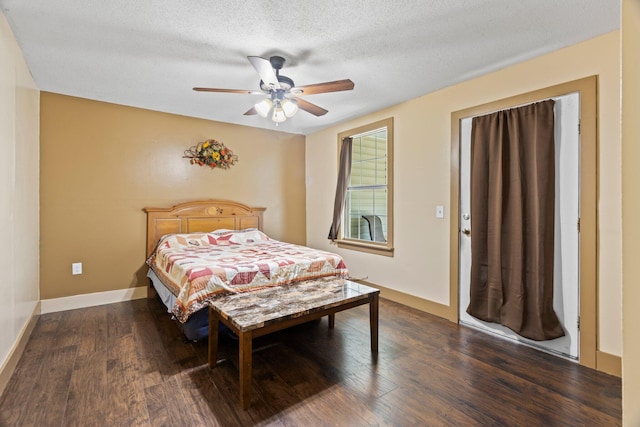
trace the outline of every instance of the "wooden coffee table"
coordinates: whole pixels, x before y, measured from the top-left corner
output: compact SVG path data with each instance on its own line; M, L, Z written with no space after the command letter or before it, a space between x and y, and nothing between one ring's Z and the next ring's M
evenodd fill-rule
M277 287L246 293L225 295L209 302L209 315L208 364L211 369L217 366L218 328L220 321L231 329L239 338L239 373L240 403L243 409L247 409L251 404L252 339L261 336L328 315L330 328L334 328L336 312L366 304L370 305L371 352L378 353L378 320L379 290L371 287L343 279L331 277L302 282L286 286Z

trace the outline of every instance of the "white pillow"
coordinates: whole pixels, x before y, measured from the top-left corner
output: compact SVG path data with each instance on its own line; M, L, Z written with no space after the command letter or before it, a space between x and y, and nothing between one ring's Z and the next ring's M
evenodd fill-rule
M234 232L230 240L230 242L243 244L248 243L254 243L254 242L270 240L268 236L262 232L254 228L255 229L246 229L238 232Z

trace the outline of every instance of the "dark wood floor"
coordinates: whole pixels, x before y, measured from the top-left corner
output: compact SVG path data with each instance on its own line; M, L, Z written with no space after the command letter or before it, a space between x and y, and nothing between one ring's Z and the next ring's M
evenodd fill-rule
M158 300L142 300L42 315L13 376L0 400L0 425L7 426L217 426L271 425L276 426L611 426L621 425L621 380L519 345L488 336L381 298L380 307L380 352L376 362L371 356L369 342L368 308L363 306L337 314L335 330L327 329L327 318L255 341L252 407L243 412L238 405L237 343L227 337L222 339L220 351L228 360L212 371L206 368L206 342L186 343Z

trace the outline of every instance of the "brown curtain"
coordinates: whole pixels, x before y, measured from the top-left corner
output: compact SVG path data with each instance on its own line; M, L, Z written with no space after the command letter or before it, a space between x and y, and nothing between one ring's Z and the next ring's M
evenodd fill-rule
M350 178L352 158L352 137L347 137L342 139L340 154L339 165L338 178L335 197L332 223L330 227L328 238L334 241L337 239L339 230L341 223L342 214L344 207L346 194Z
M502 324L524 337L536 340L546 340L564 336L564 331L553 309L554 234L555 164L554 137L554 100L541 102L474 118L472 122L471 145L471 233L472 257L469 314L482 320Z

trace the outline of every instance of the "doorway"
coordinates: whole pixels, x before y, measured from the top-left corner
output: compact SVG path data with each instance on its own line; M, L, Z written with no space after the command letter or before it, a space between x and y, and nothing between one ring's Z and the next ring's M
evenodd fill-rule
M552 98L555 102L554 114L555 118L554 134L555 144L555 177L554 290L554 310L565 332L563 337L545 341L535 341L522 337L503 325L480 320L466 313L469 300L471 261L471 237L469 233L473 220L470 215L470 162L472 117L463 118L460 123L460 218L461 230L459 243L460 287L459 322L468 326L506 338L519 341L527 345L573 360L579 360L579 317L578 313L579 293L579 187L579 104L580 93L574 92L570 94Z
M597 147L596 108L597 78L593 76L466 109L452 113L451 189L450 272L450 319L477 328L486 326L471 323L480 321L465 314L469 299L468 291L459 291L463 278L468 275L468 263L464 262L466 243L470 253L470 240L466 241L464 231L471 226L472 219L464 220L469 211L463 199L464 181L469 179L464 173L464 162L469 162L463 140L464 133L470 132L464 119L552 98L559 101L559 121L556 125L556 139L565 140L564 132L574 125L563 124L564 119L571 120L572 114L563 114L575 106L578 114L580 130L579 143L563 145L555 148L561 151L559 157L574 157L573 166L578 182L570 191L575 196L574 203L578 205L579 221L570 215L560 215L557 211L556 222L561 231L555 249L563 254L556 273L561 275L560 281L569 283L573 280L565 275L573 271L578 278L573 278L574 290L564 288L554 292L554 307L568 333L566 338L543 350L559 354L577 360L583 365L596 368L597 306L597 255L596 251L597 211ZM574 172L570 173L557 164L555 168L561 167L563 180ZM564 264L571 264L571 256L563 253L573 249L573 266ZM561 188L561 205L566 205L565 194ZM573 229L574 237L562 233ZM581 229L578 238L578 225ZM570 293L575 299L567 297Z

